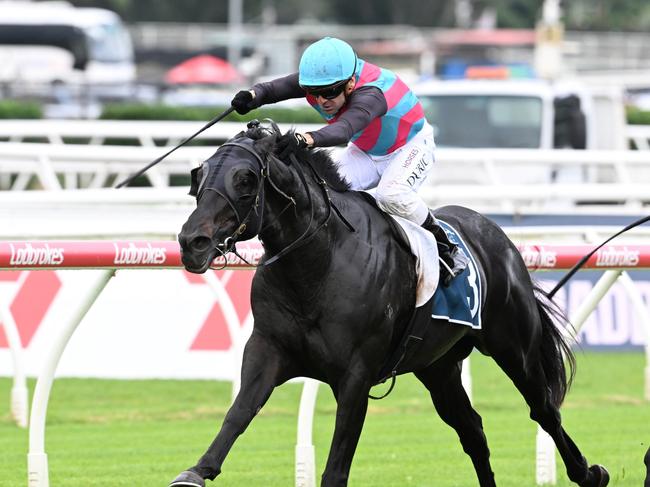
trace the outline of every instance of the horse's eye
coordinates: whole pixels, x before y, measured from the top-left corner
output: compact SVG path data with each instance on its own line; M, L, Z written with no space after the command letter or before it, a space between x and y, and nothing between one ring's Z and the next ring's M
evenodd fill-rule
M255 184L256 180L252 177L247 175L248 176L243 176L237 181L236 186L236 187L241 189L244 190L248 190L252 188Z

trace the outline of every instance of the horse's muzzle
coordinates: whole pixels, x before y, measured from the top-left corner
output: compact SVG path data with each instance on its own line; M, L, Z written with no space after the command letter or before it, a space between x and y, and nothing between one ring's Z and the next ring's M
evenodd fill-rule
M217 253L217 250L208 237L200 236L195 237L189 240L181 233L178 238L181 248L181 260L186 270L189 272L200 274L205 273L210 267Z

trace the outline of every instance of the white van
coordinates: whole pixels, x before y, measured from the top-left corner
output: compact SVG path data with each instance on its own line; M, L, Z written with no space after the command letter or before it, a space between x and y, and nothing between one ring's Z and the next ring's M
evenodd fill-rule
M446 81L430 81L415 85L413 89L423 105L428 121L434 126L436 145L443 147L488 148L516 148L545 149L560 148L589 149L625 149L625 117L622 91L611 88L601 88L574 81L551 83L543 80L529 79L502 80L486 79L463 79Z
M67 2L56 1L32 2L9 0L0 0L0 82L17 84L78 85L120 85L133 83L136 73L131 39L119 16L109 10L93 8L77 8Z

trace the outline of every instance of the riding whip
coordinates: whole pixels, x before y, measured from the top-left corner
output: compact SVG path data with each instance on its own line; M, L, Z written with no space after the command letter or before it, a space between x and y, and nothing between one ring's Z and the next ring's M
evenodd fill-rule
M650 220L650 216L646 216L630 224L612 236L607 239L587 254L576 264L570 270L556 285L546 296L551 300L558 290L586 263L590 257L606 244L618 236L625 232Z
M159 157L135 173L131 175L121 182L116 185L116 188L120 188L126 186L136 178L142 175L149 169L163 160L176 150L192 140L200 134L224 118L236 109L231 106L222 113L208 122L208 123L195 133L187 138L163 155Z

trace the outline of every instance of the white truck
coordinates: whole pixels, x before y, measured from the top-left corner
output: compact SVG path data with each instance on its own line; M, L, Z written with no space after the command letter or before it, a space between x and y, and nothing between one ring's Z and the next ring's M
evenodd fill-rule
M14 85L18 90L30 85L53 86L65 85L106 86L122 86L134 82L136 74L133 49L130 37L118 15L109 10L94 8L77 8L65 1L34 2L11 0L0 0L0 83Z
M423 104L427 118L434 127L436 144L441 147L486 148L521 148L542 149L563 148L586 149L627 149L624 128L626 124L622 91L611 87L592 86L573 81L551 83L541 80L524 79L512 80L463 79L448 81L430 81L414 85L414 91Z

